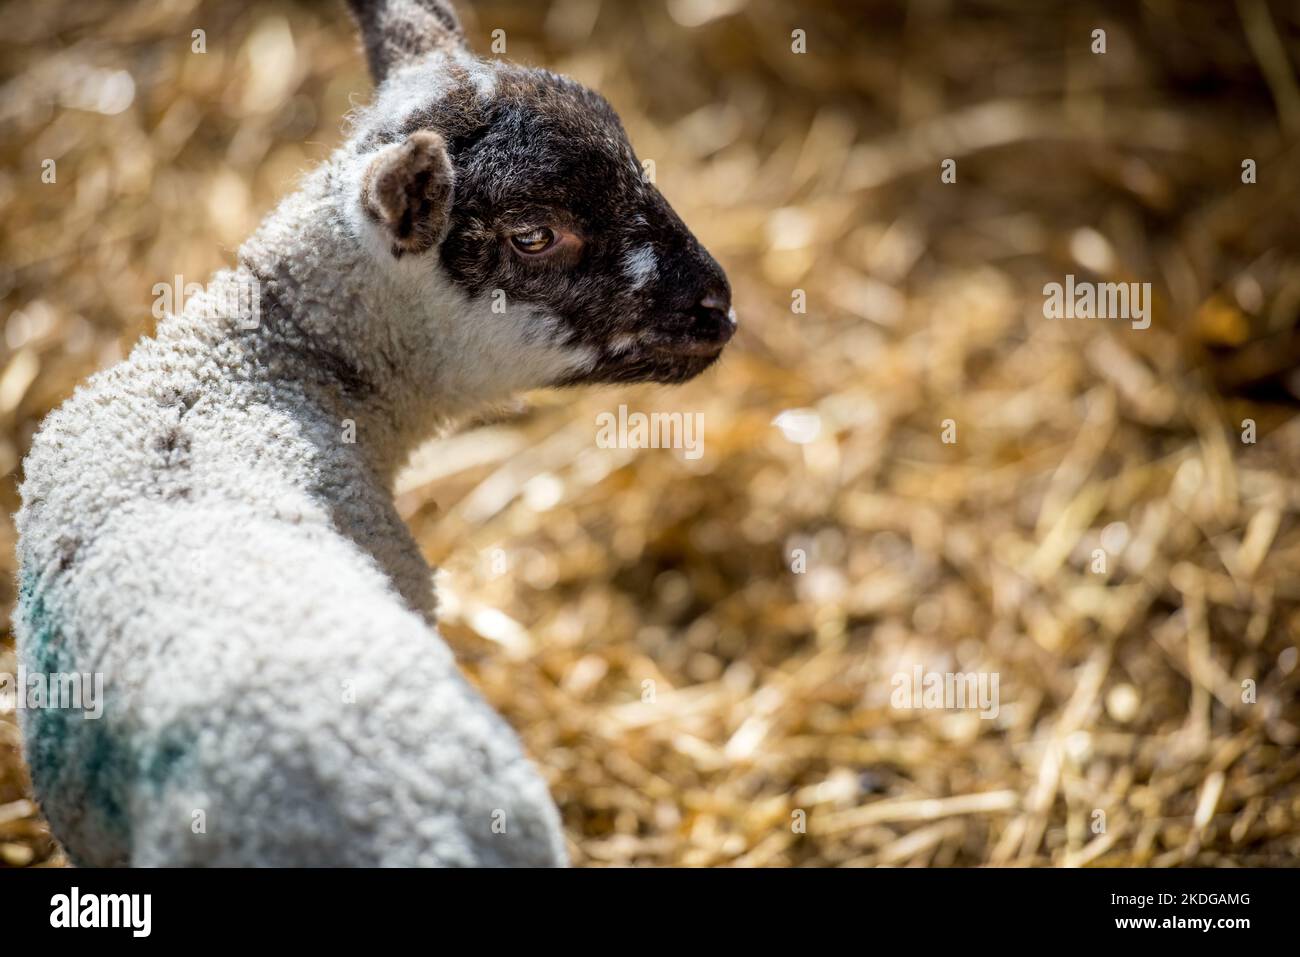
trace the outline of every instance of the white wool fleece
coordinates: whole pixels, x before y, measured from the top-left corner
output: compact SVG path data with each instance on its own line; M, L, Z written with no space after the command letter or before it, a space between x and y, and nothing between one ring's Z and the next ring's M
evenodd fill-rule
M409 274L419 264L378 255L358 208L354 156L344 148L278 208L240 252L240 264L137 345L125 361L95 376L45 422L26 461L19 516L20 600L15 622L21 660L30 673L103 673L105 710L98 721L70 709L24 709L21 723L37 798L74 862L86 865L558 865L566 860L557 810L511 729L467 683L435 628L430 571L392 504L390 483L413 443L445 419L525 385L555 377L582 357L520 342L521 328L427 274L416 297ZM232 301L255 280L265 296L258 328L210 315L214 298Z

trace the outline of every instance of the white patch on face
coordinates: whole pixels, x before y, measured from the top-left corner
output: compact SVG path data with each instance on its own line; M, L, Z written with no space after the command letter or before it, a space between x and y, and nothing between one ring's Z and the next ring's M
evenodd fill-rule
M735 327L738 325L738 319L734 305L729 308L727 315L727 318L732 326Z
M637 336L625 333L613 337L609 342L609 352L613 355L620 355L631 350L637 346L640 340Z
M375 103L366 111L368 115L385 119L391 118L404 120L424 108L431 102L441 100L454 89L454 81L448 70L445 55L440 53L400 67L392 72L379 90Z
M456 63L464 69L475 89L478 98L482 100L490 100L496 93L496 74L494 66L490 63L464 52L458 51L454 55Z
M390 123L395 120L407 122L431 103L441 101L455 90L461 81L452 68L459 68L472 85L479 100L490 100L495 96L497 83L495 65L458 50L452 52L438 51L394 69L380 89L373 105L360 112L360 118L377 117Z
M646 283L657 271L657 259L652 246L648 245L643 245L629 252L624 258L623 262L625 274L632 289L638 289Z
M483 296L476 300L464 299L438 316L440 328L441 372L446 379L454 382L457 393L484 398L497 397L528 389L549 386L569 377L590 372L598 360L598 352L591 347L560 344L559 333L562 324L557 318L524 303L511 304L504 313L493 311L490 296Z

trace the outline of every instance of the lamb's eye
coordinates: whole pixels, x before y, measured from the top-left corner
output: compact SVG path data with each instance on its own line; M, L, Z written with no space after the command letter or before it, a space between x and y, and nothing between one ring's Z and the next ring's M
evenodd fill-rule
M556 242L556 235L551 229L544 227L539 227L511 236L511 242L516 249L525 254L534 255L544 252Z

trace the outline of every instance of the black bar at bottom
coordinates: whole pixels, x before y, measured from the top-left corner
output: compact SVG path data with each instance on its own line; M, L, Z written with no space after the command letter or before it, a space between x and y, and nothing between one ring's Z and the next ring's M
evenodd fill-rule
M379 870L126 871L38 869L0 873L0 932L7 945L77 933L126 942L213 943L217 940L319 942L336 947L350 940L374 944L376 934L423 933L416 941L494 945L513 931L543 947L565 946L563 940L585 939L591 947L638 940L772 944L776 938L848 934L851 945L873 950L872 940L925 943L995 941L1002 934L1030 932L1047 946L1098 938L1187 941L1196 935L1221 947L1293 933L1297 897L1294 872L1283 870L768 870L383 871Z

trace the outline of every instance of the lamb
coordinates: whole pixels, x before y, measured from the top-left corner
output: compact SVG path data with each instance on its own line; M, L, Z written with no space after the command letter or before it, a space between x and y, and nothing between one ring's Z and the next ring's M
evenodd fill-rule
M474 57L446 0L349 0L377 88L372 105L355 115L347 141L271 213L227 269L115 366L96 375L45 421L24 465L16 626L20 659L30 673L95 672L106 676L102 719L47 707L22 712L25 748L38 800L74 863L89 865L563 865L568 860L556 806L513 732L464 679L436 629L431 573L392 504L392 481L414 445L466 415L523 389L631 382L681 383L711 366L736 328L726 276L643 174L614 110L596 93L553 73Z

